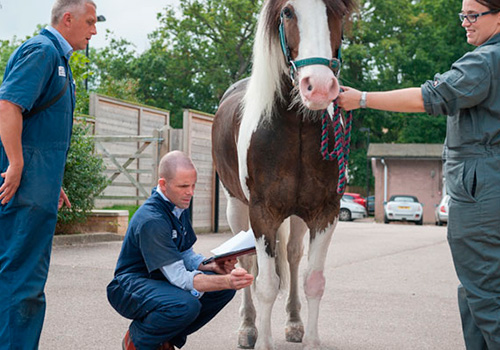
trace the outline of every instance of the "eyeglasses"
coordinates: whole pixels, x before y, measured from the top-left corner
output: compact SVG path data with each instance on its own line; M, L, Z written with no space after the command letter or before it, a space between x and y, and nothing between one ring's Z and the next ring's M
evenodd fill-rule
M467 14L459 13L458 15L461 22L465 21L463 20L466 19L470 24L475 23L478 19L480 17L489 14L500 12L500 10L492 10L481 13L475 14Z

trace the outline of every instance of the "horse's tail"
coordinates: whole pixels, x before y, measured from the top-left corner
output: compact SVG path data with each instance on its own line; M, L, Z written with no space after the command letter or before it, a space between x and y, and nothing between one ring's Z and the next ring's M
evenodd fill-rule
M279 290L287 290L289 285L290 277L287 252L287 247L290 230L290 218L287 218L281 225L277 231L276 240L276 272L280 279Z

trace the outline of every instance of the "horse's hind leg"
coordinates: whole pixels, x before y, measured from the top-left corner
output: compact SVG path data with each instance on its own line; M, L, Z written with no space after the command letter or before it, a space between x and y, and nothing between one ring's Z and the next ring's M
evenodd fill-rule
M238 333L238 347L246 349L253 349L257 338L257 330L255 325L256 313L251 294L251 286L243 289L243 296L239 311L241 321ZM248 206L237 199L233 197L226 196L228 199L227 212L226 212L229 225L233 233L236 234L242 231L247 231L249 228L249 221ZM240 265L248 271L255 274L255 256L243 256L239 258Z
M305 274L304 287L306 297L308 304L308 317L305 338L304 337L305 350L317 350L321 347L318 330L319 305L325 289L324 267L327 253L330 243L337 221L320 231L315 231L311 230L310 235L310 244L308 256L308 266Z
M304 335L304 327L300 315L301 305L299 297L299 289L298 285L299 273L299 267L301 259L303 255L303 238L307 230L307 227L303 220L295 216L292 215L290 225L290 234L287 249L287 254L290 271L290 285L286 308L287 314L287 319L285 331L286 340L289 342L301 342Z

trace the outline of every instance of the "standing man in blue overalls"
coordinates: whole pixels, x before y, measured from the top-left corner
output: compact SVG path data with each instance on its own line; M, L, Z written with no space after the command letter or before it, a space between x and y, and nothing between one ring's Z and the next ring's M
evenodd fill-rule
M219 263L213 262L203 265L204 257L194 252L192 246L197 240L190 222L189 207L194 191L197 175L194 165L187 155L179 151L173 151L164 156L160 161L158 186L154 189L152 194L133 216L126 234L118 260L114 278L107 288L108 299L113 307L123 316L133 320L123 340L122 350L173 350L174 346L180 349L185 343L188 335L193 333L210 321L234 296L236 290L250 286L254 277L242 268L235 269L236 259Z
M69 202L61 187L67 153L70 143L75 97L75 90L69 60L73 51L85 49L92 36L96 34L96 4L90 0L56 0L52 10L51 25L19 47L10 57L0 90L0 349L37 350L45 313L45 302L44 289L48 273L52 240L56 225L58 208L65 202L69 207Z

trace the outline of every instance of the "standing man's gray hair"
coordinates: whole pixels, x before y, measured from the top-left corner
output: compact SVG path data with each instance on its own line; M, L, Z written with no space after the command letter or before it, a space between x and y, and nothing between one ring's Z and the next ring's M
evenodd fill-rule
M92 5L97 8L96 4L91 0L56 0L52 8L51 21L51 26L57 25L62 18L65 12L69 12L73 13L84 12L84 5L88 3Z

